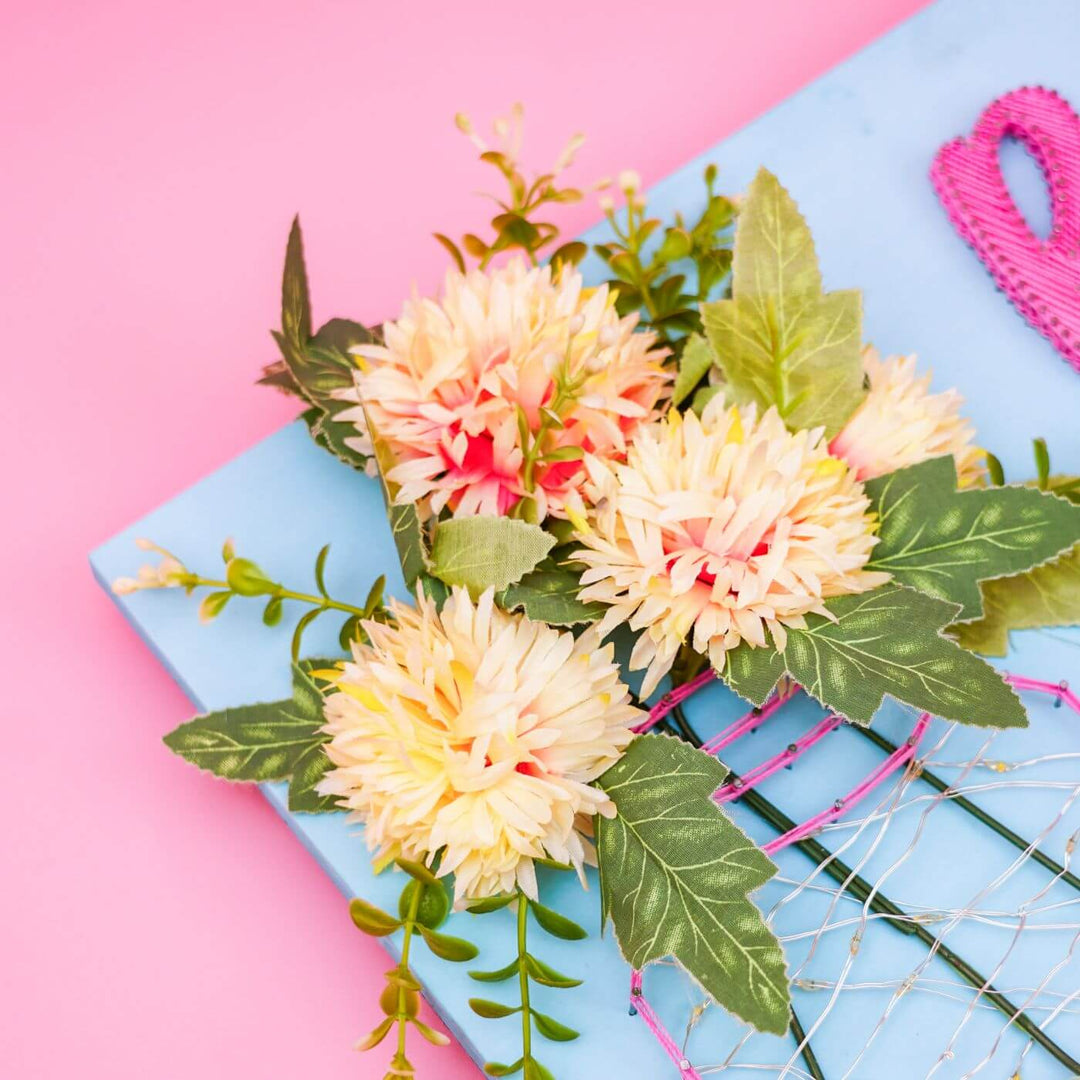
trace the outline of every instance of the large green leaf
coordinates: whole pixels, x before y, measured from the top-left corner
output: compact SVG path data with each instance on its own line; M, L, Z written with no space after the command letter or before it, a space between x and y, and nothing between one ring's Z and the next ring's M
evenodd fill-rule
M490 586L500 590L519 581L544 559L555 545L555 538L539 526L517 519L489 516L479 516L443 521L437 526L431 553L431 572L448 585L466 586L475 597Z
M887 572L899 582L960 605L959 620L975 619L983 612L979 582L1026 571L1071 549L1080 539L1080 506L1031 487L1014 486L958 491L954 458L947 454L869 481L865 486L880 517L879 540L867 568Z
M762 168L752 184L740 211L736 233L731 298L701 305L705 332L724 372L728 398L740 404L756 403L762 410L774 405L791 429L824 426L830 436L840 429L865 395L861 350L861 295L854 290L824 294L811 234L794 201L773 175Z
M981 583L983 616L972 622L959 623L950 629L963 647L987 656L1006 656L1009 644L1009 630L1080 625L1080 545L1070 552L1053 561L1023 574Z
M636 968L673 956L720 1005L761 1030L781 1034L788 1030L789 985L782 947L747 896L774 875L776 867L710 798L723 782L728 770L714 758L668 736L641 736L632 743L624 757L597 781L612 798L618 814L612 819L596 817L603 924L610 916L623 957Z
M678 373L672 391L671 405L677 407L687 398L714 364L715 358L711 348L706 340L699 334L695 333L688 338L679 359Z
M1022 703L996 670L940 633L955 618L956 605L891 582L867 593L831 598L826 605L834 620L810 614L805 630L789 629L783 652L742 644L730 654L723 676L734 690L756 705L761 705L784 671L823 705L852 721L868 725L886 695L945 719L984 726L1017 727L1028 724Z
M332 801L317 794L313 789L328 767L324 746L329 737L321 730L323 724L322 695L310 674L312 663L306 661L293 667L293 696L287 700L236 707L200 715L166 735L164 741L169 748L189 762L224 779L242 782L261 782L292 777L289 794L289 809L308 812L334 811Z
M576 598L581 589L580 576L584 567L580 564L564 564L557 558L560 550L556 550L539 564L535 569L501 591L497 598L500 606L508 611L520 609L531 619L554 625L566 626L598 621L607 609L599 603L584 603Z

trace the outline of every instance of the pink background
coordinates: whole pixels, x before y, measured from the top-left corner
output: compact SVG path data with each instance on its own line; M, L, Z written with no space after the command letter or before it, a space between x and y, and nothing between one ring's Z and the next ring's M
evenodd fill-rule
M381 1077L386 1055L356 1056L350 1044L377 1021L377 987L387 958L351 927L342 898L256 792L212 782L164 751L159 737L190 714L188 703L91 580L85 555L92 546L292 418L294 406L251 382L273 350L266 329L276 324L280 262L290 215L303 213L316 313L376 321L393 314L412 285L431 290L446 264L429 231L457 234L484 223L484 206L470 193L488 179L450 120L459 107L485 121L517 98L529 106L527 161L544 167L574 129L591 135L574 174L582 182L634 166L649 183L754 117L922 5L922 0L722 0L661 6L647 24L627 2L546 0L543 4L311 2L6 3L0 27L0 100L3 336L0 450L4 479L2 624L4 665L0 994L0 1074L13 1077ZM425 1077L475 1077L462 1051L422 1049L413 1058ZM599 216L592 200L564 214L570 232Z

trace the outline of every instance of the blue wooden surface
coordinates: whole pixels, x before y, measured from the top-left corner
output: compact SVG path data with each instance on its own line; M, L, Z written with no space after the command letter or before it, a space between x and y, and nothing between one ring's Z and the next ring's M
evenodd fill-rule
M655 187L650 205L664 215L700 205L700 172L710 160L720 165L722 190L739 191L763 163L791 189L813 226L827 287L864 290L866 336L886 352L918 352L940 387L960 386L984 444L997 452L1012 479L1031 475L1030 437L1045 435L1060 471L1080 472L1080 379L1016 313L948 225L925 175L939 144L966 131L992 97L1024 83L1045 83L1080 103L1080 11L1072 0L943 0ZM393 593L404 594L377 487L313 446L300 426L292 424L109 541L91 555L101 582L132 571L141 559L132 539L145 534L176 550L193 568L214 568L225 535L279 579L306 584L317 548L332 541L327 583L339 595L362 596L374 575L388 571ZM626 1010L627 971L610 936L599 938L597 896L559 874L541 880L546 900L594 931L585 944L544 939L541 954L558 968L588 978L575 992L537 989L537 1006L583 1029L579 1042L540 1045L540 1056L562 1080L591 1076L664 1077L674 1073L645 1029ZM150 593L118 600L124 613L201 710L288 694L288 627L263 628L256 603L236 600L216 623L202 628L184 595ZM889 876L885 891L912 904L962 905L1015 854L948 805L930 817L914 856ZM906 996L853 1075L871 1080L925 1075L964 1014L968 995L955 1002L917 992ZM401 883L391 875L373 876L362 837L338 815L288 815L281 785L268 785L266 795L344 893L391 906ZM880 758L862 739L842 729L795 769L771 780L763 790L795 817L811 813L850 785ZM517 1058L517 1024L478 1019L464 1003L476 989L462 967L435 961L420 948L415 963L430 998L476 1061ZM888 1002L889 991L869 989L846 995L812 1041L827 1077L842 1076ZM1079 718L1034 699L1031 731L1002 735L992 752L998 759L1080 750ZM1080 633L1070 630L1018 634L1008 667L1055 680L1079 674ZM900 979L921 960L925 950L882 925L871 925L862 943L852 981ZM1034 835L1054 819L1063 791L989 792L979 800L1020 830ZM999 985L1033 986L1064 952L1061 936L1028 934L996 977ZM449 926L481 944L483 968L501 967L514 951L511 916L504 911L478 920L461 914ZM967 1025L939 1077L961 1077L983 1057L1002 1026L999 1013L979 1010ZM732 751L728 760L737 770L784 745L816 710L802 703ZM690 1057L701 1066L721 1062L740 1037L739 1026L711 1009L690 1042ZM680 1032L695 996L686 980L668 967L649 972L646 989ZM962 953L992 968L1009 942L1003 930L966 921L947 940ZM1003 155L1018 198L1036 221L1045 220L1041 183L1021 152ZM706 735L741 710L723 688L711 688L692 702L690 717ZM920 817L915 809L897 817L867 866L871 880L904 850ZM825 894L806 894L780 910L775 926L785 934L807 930L825 915ZM849 930L824 937L804 976L832 980L849 952ZM1042 887L1046 874L1029 865L986 903L995 909L1013 906ZM739 1062L784 1063L791 1050L790 1040L756 1036L739 1054ZM1009 1077L1024 1040L1010 1030L983 1077ZM986 733L967 728L954 734L943 756L956 760L977 749ZM1024 1063L1024 1080L1064 1076L1064 1071L1036 1049ZM1050 1030L1080 1056L1080 1021L1074 1013L1061 1015ZM808 1026L826 1006L827 992L799 990L794 1001ZM1046 838L1045 850L1061 859L1067 837L1080 823L1075 810ZM308 633L305 650L315 655L336 647L329 620ZM1033 777L1080 782L1076 761L1040 766ZM779 858L782 876L801 880L811 868L800 854L788 851ZM888 705L878 721L883 732L897 736L911 720ZM1080 985L1077 961L1060 970L1052 987L1067 993ZM774 882L756 897L767 911L788 886ZM770 833L737 806L739 822L763 842ZM950 970L935 962L926 975L955 982ZM1057 884L1047 898L1068 902L1075 894ZM802 962L808 942L790 945L792 963ZM484 988L486 997L512 996L508 985ZM857 915L858 908L842 902L836 917Z

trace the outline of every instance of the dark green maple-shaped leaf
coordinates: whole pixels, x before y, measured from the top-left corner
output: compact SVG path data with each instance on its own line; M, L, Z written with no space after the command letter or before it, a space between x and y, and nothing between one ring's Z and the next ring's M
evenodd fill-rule
M323 725L322 696L310 673L317 662L306 661L293 667L293 697L282 701L241 706L200 715L163 737L166 745L185 760L224 779L240 782L262 782L292 777L289 794L289 809L310 812L323 812L335 809L331 801L315 793L314 786L329 766L323 746L329 737L321 730Z
M810 230L792 198L773 175L762 168L751 185L740 211L735 240L731 298L701 305L705 332L724 372L727 398L739 404L756 403L762 410L774 405L791 430L824 425L828 436L837 433L865 395L861 350L861 296L856 290L824 294Z
M576 598L581 589L580 577L584 567L580 564L563 565L555 558L559 553L555 551L532 571L526 574L517 582L506 587L497 596L498 604L506 611L522 610L529 618L553 625L566 626L598 621L606 610L603 604L584 603Z
M996 670L940 633L955 618L956 605L891 582L867 593L829 599L826 605L835 621L816 615L808 615L806 630L789 630L784 651L741 645L728 656L728 666L722 674L732 689L756 705L762 705L781 675L786 673L826 707L852 721L868 725L886 695L945 719L984 726L1016 727L1028 724L1022 703Z
M637 968L673 956L720 1005L761 1030L781 1034L788 1030L790 1002L789 985L782 948L748 895L774 875L776 867L710 798L728 773L716 759L668 736L641 736L632 743L624 757L597 781L612 798L618 814L612 819L596 818L603 924L610 916L620 948L627 961Z
M1013 486L957 491L955 461L951 455L935 458L867 482L866 489L880 518L879 540L867 568L888 572L896 581L960 605L958 620L976 619L983 612L979 582L1024 572L1070 550L1080 539L1080 506L1031 487Z

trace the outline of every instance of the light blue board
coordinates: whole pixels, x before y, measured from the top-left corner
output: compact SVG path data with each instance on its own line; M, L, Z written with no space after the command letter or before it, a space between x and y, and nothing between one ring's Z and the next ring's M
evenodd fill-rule
M710 160L720 165L724 190L741 190L761 163L775 171L792 190L812 224L828 287L864 290L866 335L885 352L916 351L934 370L937 387L961 386L983 441L998 454L1013 479L1031 475L1030 437L1045 434L1061 471L1080 472L1080 379L995 291L978 261L950 229L926 178L932 154L947 138L966 132L992 97L1024 83L1045 83L1080 103L1080 10L1073 0L943 0L655 187L650 206L663 214L700 205L700 172ZM313 446L301 426L292 424L94 551L92 565L102 583L132 571L141 559L132 539L145 534L178 551L193 568L213 568L226 534L280 580L306 583L315 551L333 541L327 581L336 594L362 596L374 575L387 570L395 594L403 593L377 487ZM585 986L569 993L537 989L537 1006L583 1029L577 1043L540 1045L540 1056L562 1080L594 1076L661 1077L674 1074L660 1050L626 1007L627 970L610 938L598 938L596 890L585 894L562 874L541 883L547 901L591 928L589 942L573 945L545 938L539 950L555 967L587 977ZM190 599L173 593L136 595L119 601L121 609L201 710L288 694L288 626L265 630L256 604L237 600L215 624L199 627ZM930 817L915 855L889 877L886 892L911 904L962 904L1010 862L1014 853L948 805ZM970 996L959 990L957 1002L919 992L905 996L852 1075L870 1080L925 1076L962 1017ZM391 906L401 882L372 876L363 839L338 816L290 816L280 785L265 794L345 894ZM844 790L880 758L852 732L840 731L794 770L773 779L764 790L794 816L807 815ZM480 1020L464 1004L477 988L461 967L434 961L421 947L415 962L430 999L476 1061L516 1059L517 1023ZM869 989L845 996L812 1041L827 1077L842 1076L888 1002L889 991ZM1001 759L1080 750L1080 724L1072 714L1035 700L1030 733L1001 736L992 753ZM1018 635L1010 668L1054 679L1077 675L1080 633L1069 631ZM903 978L925 951L883 925L869 927L851 978L858 983ZM1065 953L1060 934L1028 934L996 977L999 986L1032 986ZM988 792L980 801L1031 836L1052 822L1063 792ZM961 1077L983 1057L1001 1030L1000 1014L980 1009L966 1025L939 1077ZM504 912L480 919L455 915L450 928L480 943L484 968L499 967L512 956L511 916ZM785 744L815 710L795 706L729 755L738 770ZM721 1062L740 1037L739 1026L712 1009L692 1038L689 1055L700 1066ZM1010 940L1002 930L965 921L947 940L964 955L993 968ZM650 971L647 988L672 1026L681 1031L693 994L672 968ZM691 703L690 717L706 735L741 711L729 693L714 687ZM918 810L899 816L867 866L871 880L902 851L918 821ZM824 894L806 894L780 911L775 925L785 934L811 928L824 913ZM848 952L850 930L826 936L804 976L833 979ZM1017 152L1006 157L1021 203L1044 221L1040 182ZM791 1052L791 1040L758 1036L739 1052L738 1061L783 1064ZM1029 865L987 904L1003 908L1039 890L1046 875ZM1011 1030L982 1077L1009 1077L1025 1041ZM1060 1016L1050 1028L1075 1056L1080 1055L1080 1020L1075 1012ZM1024 1063L1024 1080L1065 1076L1064 1070L1036 1048ZM954 760L975 752L984 734L967 728L955 734L942 756ZM807 1027L826 1006L827 992L799 990L794 1001ZM1080 820L1075 810L1047 837L1043 847L1058 859ZM330 622L309 632L305 647L312 655L335 648ZM811 868L801 855L788 850L779 859L783 876L801 881ZM1080 767L1065 760L1030 775L1079 782ZM1051 987L1066 993L1080 985L1076 960L1059 971ZM885 709L880 729L896 737L910 721L897 708ZM763 842L771 833L737 806L739 822ZM787 889L773 883L756 897L767 910ZM484 988L485 996L510 999L511 985ZM948 968L934 962L927 976L955 981ZM1068 902L1076 894L1057 884L1048 899ZM805 958L806 941L789 947L793 964ZM837 916L857 914L855 906L841 903Z

